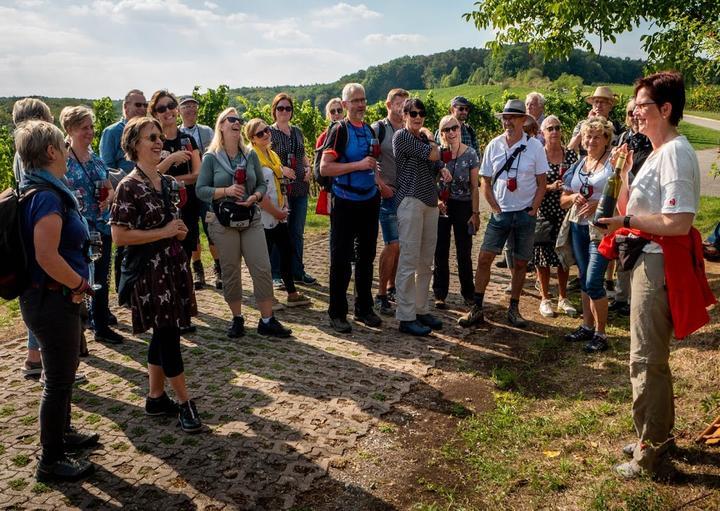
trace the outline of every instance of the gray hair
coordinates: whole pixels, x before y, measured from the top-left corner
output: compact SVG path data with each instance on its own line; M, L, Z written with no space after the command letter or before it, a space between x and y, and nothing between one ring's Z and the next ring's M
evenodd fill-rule
M558 117L554 115L550 115L546 117L545 117L541 125L541 129L544 130L550 122L556 121L561 127L563 125L562 124Z
M53 121L53 116L48 105L41 100L40 99L28 97L17 101L14 103L12 113L12 120L14 125L17 126L24 121L33 120L43 120L52 123Z
M70 130L78 126L88 118L90 118L92 123L94 120L94 115L92 110L88 107L83 105L77 106L69 106L63 108L60 114L60 122L65 132L69 134Z
M544 106L545 104L545 98L541 93L533 91L533 92L528 93L525 100L525 104L528 105L533 99L537 99L540 106Z
M601 131L606 138L607 142L606 149L611 146L614 133L614 125L604 117L600 116L595 116L584 121L581 125L580 132L584 140L585 135L593 131Z
M348 83L343 87L342 94L342 101L349 101L351 96L355 91L360 90L365 94L365 90L362 84L356 83Z
M25 165L26 172L32 173L33 170L45 168L51 162L47 150L50 145L60 150L64 144L64 140L62 132L52 123L42 120L33 119L21 123L14 131L15 146L18 154Z
M342 106L341 102L342 100L338 97L334 97L336 98L332 98L326 103L325 110L326 117L329 121L330 119L330 110L332 105L337 103L341 104L341 108Z

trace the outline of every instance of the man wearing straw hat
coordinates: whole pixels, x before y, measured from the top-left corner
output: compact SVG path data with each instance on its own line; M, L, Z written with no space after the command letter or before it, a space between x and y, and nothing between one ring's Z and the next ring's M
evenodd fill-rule
M609 120L610 113L618 101L617 95L607 86L598 86L593 94L585 98L587 103L591 105L592 107L588 114L588 119L599 116ZM568 149L579 151L582 156L586 155L585 149L581 147L581 142L580 127L584 121L580 121L576 126L573 131L570 143L568 145ZM614 131L612 145L616 145L621 131L621 127L617 121L612 120Z

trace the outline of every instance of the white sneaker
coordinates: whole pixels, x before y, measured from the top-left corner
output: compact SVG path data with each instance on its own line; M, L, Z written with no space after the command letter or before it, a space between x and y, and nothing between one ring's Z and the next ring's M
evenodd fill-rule
M566 298L561 298L558 302L557 311L565 314L571 317L575 317L577 315L577 311L570 301Z
M550 299L542 299L539 309L540 312L543 317L555 317L555 314L553 310L552 303Z

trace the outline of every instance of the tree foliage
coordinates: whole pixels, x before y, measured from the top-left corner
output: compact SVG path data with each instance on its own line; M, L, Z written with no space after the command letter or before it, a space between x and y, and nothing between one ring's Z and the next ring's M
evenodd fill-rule
M464 15L465 20L473 22L478 29L494 29L495 39L487 45L496 52L509 44L528 43L530 52L541 55L550 60L563 61L571 58L577 47L599 55L603 43L616 42L616 36L639 27L642 22L651 22L653 32L642 36L643 48L648 55L651 69L672 67L683 71L688 78L704 81L716 81L720 72L720 3L716 0L610 0L606 1L588 0L480 0L475 3L475 10ZM597 38L601 45L596 49L592 42ZM573 70L573 74L581 75L584 73Z
M94 125L94 135L92 145L93 151L99 154L99 144L102 133L105 128L116 121L116 114L112 100L108 97L103 97L103 98L93 101L93 110L95 118Z
M198 102L198 122L214 128L218 116L229 104L229 87L226 85L219 85L217 89L207 89L205 93L200 93L200 86L196 85L193 90L192 95Z
M12 170L12 166L15 150L12 132L8 126L0 126L0 192L13 185L14 181Z

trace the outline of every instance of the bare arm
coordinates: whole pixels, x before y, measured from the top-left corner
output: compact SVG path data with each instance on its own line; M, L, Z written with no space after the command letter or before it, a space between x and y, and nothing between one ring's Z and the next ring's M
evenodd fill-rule
M491 178L489 177L483 176L482 187L484 196L486 201L490 206L493 212L497 213L501 213L501 209L498 204L496 199L494 196L491 183Z
M187 232L187 228L184 225L181 220L173 220L164 226L164 227L146 230L138 229L131 229L125 226L115 224L111 225L111 230L113 242L118 246L139 245L153 242L162 239L175 237L183 231Z
M349 162L345 163L337 162L337 158L334 154L327 152L323 152L320 165L320 172L322 176L333 177L342 175L357 171L375 169L376 167L376 161L373 157L367 156L361 160L356 162Z

